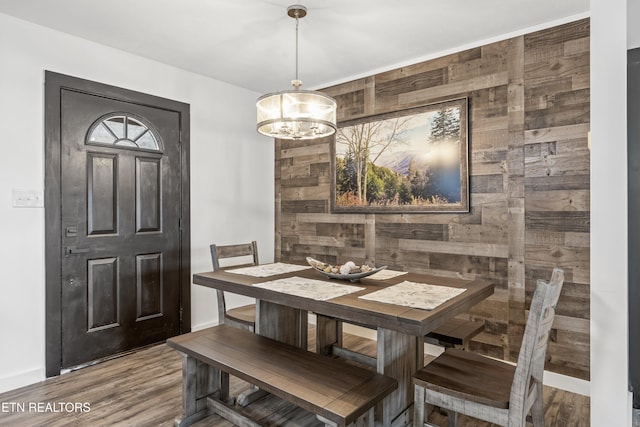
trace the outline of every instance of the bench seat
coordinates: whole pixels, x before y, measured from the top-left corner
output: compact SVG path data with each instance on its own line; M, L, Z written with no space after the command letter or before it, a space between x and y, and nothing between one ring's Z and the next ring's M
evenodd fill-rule
M232 406L224 403L228 400L228 374L232 375L253 384L266 391L317 415L327 425L346 426L366 418L372 418L374 406L397 388L397 380L367 369L354 366L343 361L314 353L243 330L222 324L211 328L171 338L166 343L183 355L183 402L185 417L175 424L187 425L207 415L210 409L238 425L240 418L245 425L259 425L235 412Z

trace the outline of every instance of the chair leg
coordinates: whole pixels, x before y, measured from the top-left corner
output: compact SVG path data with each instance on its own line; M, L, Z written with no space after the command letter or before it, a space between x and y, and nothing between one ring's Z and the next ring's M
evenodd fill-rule
M414 408L413 427L423 427L426 420L425 415L425 390L422 386L414 385Z
M544 427L544 409L542 391L542 385L538 383L536 386L536 397L532 405L531 410L532 422L535 427Z
M451 410L446 410L447 413L448 427L456 427L457 425L457 412L455 412Z

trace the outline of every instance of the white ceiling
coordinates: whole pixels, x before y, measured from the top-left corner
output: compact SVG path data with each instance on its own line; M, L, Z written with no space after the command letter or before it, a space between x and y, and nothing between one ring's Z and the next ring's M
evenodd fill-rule
M204 75L261 93L287 89L295 74L295 21L286 15L287 5L296 4L294 0L0 0L0 12L90 40ZM403 64L407 64L527 29L546 26L556 21L563 22L588 15L590 0L448 0L435 2L430 0L305 0L309 15L300 21L300 36L299 75L307 89L313 89Z

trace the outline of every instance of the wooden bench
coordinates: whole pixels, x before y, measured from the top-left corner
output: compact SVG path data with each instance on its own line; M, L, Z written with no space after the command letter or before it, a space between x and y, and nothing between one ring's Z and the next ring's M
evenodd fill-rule
M306 410L313 413L328 426L373 426L374 406L397 388L397 381L368 369L357 367L340 360L310 352L225 324L168 339L167 344L180 352L183 358L183 418L175 421L176 426L187 426L214 412L236 425L249 426L260 426L257 422L242 414L241 409L229 403L229 375L233 375Z
M425 342L449 348L453 347L466 349L470 340L484 330L484 322L479 320L465 320L453 318L425 336Z

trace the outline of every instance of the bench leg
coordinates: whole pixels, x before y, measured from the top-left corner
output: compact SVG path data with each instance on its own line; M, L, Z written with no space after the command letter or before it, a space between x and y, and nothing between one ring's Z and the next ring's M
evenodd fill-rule
M369 410L359 417L353 422L346 427L374 427L374 418L375 414L374 412L374 408L370 408ZM316 415L317 419L325 424L325 427L337 427L336 423L323 417L320 415Z
M217 392L222 397L228 400L229 390L228 388L229 384L228 374L222 372L185 354L180 352L182 358L183 372L182 394L183 400L183 417L175 419L175 427L186 427L209 415L210 413L207 407L206 397Z
M423 427L425 420L426 422L425 413L425 391L423 387L414 384L414 404L413 427Z
M250 418L239 412L233 407L227 403L220 400L218 395L214 393L214 395L207 397L207 403L211 411L230 422L235 426L250 427L261 427L263 426Z

